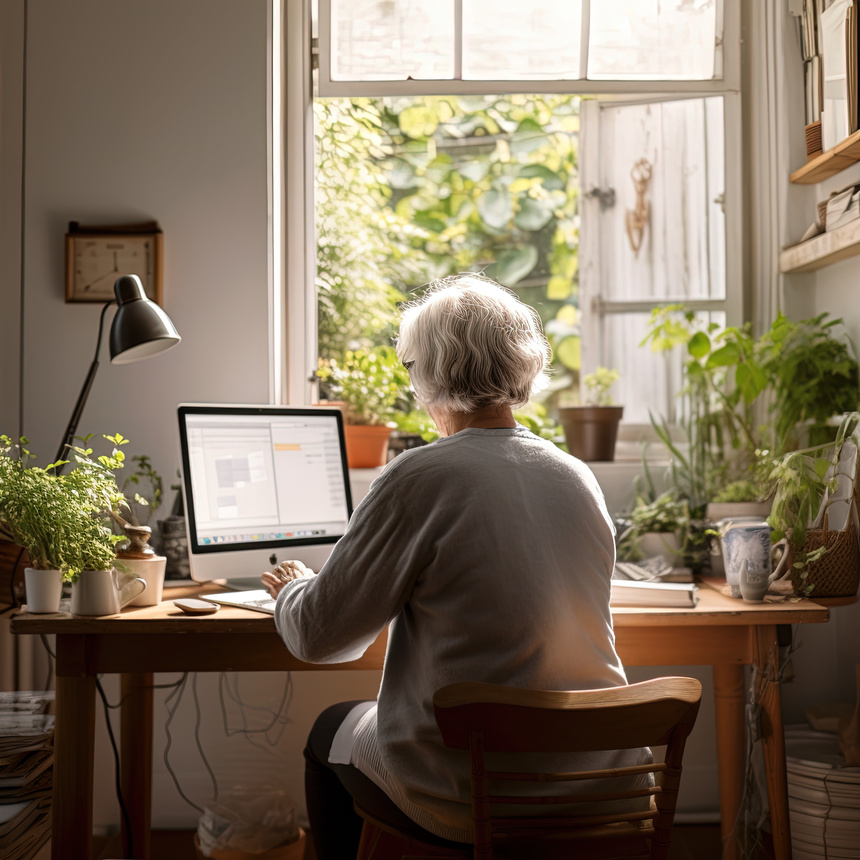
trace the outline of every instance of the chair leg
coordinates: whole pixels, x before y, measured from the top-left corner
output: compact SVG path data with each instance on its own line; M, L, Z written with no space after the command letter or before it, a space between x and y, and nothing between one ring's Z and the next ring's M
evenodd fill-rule
M365 820L363 826L356 860L372 860L374 853L382 832L376 826Z

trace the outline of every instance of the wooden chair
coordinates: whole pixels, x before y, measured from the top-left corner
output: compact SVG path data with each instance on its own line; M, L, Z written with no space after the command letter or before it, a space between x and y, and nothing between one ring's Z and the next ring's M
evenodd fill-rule
M358 859L472 857L487 860L502 857L529 858L666 858L682 771L683 750L698 713L702 686L697 679L668 676L622 687L585 691L537 691L479 683L460 683L441 688L434 696L435 717L446 746L470 753L474 845L419 839L420 828L401 825L405 817L373 816L356 805L357 812L365 819ZM650 746L658 760L648 765L569 773L538 773L485 770L485 753L570 753L634 748ZM581 815L545 811L547 804L571 807L586 802L632 801L648 796L650 810ZM554 794L553 783L604 780L601 790L572 794ZM497 785L533 783L544 787L544 794L491 794ZM536 806L535 816L505 816L501 810L508 804ZM631 776L654 773L655 786L630 790ZM606 789L605 780L621 779L617 789Z

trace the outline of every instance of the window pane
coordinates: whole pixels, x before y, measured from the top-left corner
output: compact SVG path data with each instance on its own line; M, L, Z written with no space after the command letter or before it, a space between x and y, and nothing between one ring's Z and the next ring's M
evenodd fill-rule
M679 421L683 404L675 394L682 389L681 361L685 358L680 348L667 353L653 352L650 345L640 346L649 331L650 314L644 313L610 314L604 318L602 328L601 365L619 370L621 377L613 386L613 399L624 406L624 422L649 425L650 415L665 416L671 424ZM725 314L720 312L698 314L705 324L713 323L725 327Z
M712 80L715 76L715 54L717 42L722 40L722 32L717 32L717 0L591 0L588 69L588 78L596 80Z
M422 79L451 79L454 74L454 3L447 0L331 0L331 80L351 80L356 81Z
M524 3L520 0L463 0L463 79L482 80L578 79L580 75L580 53L582 4L577 0L547 0L539 4Z

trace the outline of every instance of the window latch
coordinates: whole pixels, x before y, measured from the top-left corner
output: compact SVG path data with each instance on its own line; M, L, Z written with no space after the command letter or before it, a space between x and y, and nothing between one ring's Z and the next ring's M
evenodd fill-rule
M595 186L585 192L584 196L589 199L597 198L602 208L610 208L615 205L616 197L615 189L611 187L603 188Z

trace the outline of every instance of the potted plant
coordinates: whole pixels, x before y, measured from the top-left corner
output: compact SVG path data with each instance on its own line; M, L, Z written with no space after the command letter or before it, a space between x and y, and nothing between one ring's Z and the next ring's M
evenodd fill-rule
M114 545L121 538L113 534L101 515L119 505L122 497L111 470L121 464L123 457L116 455L92 458L92 449L72 448L72 454L77 466L67 474L56 475L56 467L69 461L58 461L43 469L30 464L35 457L27 448L28 440L24 436L16 443L7 435L0 438L0 518L3 534L27 550L30 560L29 573L25 571L28 605L50 605L55 612L58 607L62 580L74 582L84 570L111 570L115 556ZM123 437L109 437L115 443Z
M636 502L629 518L629 524L618 538L618 555L621 560L634 562L661 554L669 563L674 565L682 560L687 541L687 532L690 521L689 508L686 500L678 498L672 490L648 496L637 493Z
M767 520L772 529L772 541L787 538L791 562L790 573L795 594L809 596L854 596L860 583L860 550L858 546L857 499L858 448L860 444L860 413L855 411L844 415L833 442L785 454L762 462L760 467L773 491L772 511Z
M583 379L585 391L584 404L559 408L559 419L563 427L569 453L585 461L613 461L618 430L624 407L614 404L609 389L621 377L617 370L599 366L594 373L587 374Z
M409 373L396 356L395 350L389 346L379 346L372 349L347 350L342 359L320 359L317 375L322 393L328 401L340 402L344 404L347 457L350 468L373 468L386 464L389 437L394 426L397 413L408 411Z
M770 411L773 416L771 450L781 454L804 445L815 446L832 442L834 438L833 416L856 410L860 399L860 384L858 380L858 363L852 346L845 336L838 334L842 319L828 319L828 314L824 313L810 319L794 323L780 314L759 343L760 362L774 396Z
M160 505L163 492L163 483L160 475L154 468L149 457L145 455L135 455L132 459L134 470L127 473L120 487L124 499L121 504L122 514L114 510L109 512L124 539L117 547L117 567L122 571L145 580L147 586L145 592L130 602L136 606L156 605L161 602L167 562L166 556L157 555L150 543L152 531L148 524L152 515ZM145 488L146 496L137 491ZM136 489L129 498L132 485Z

